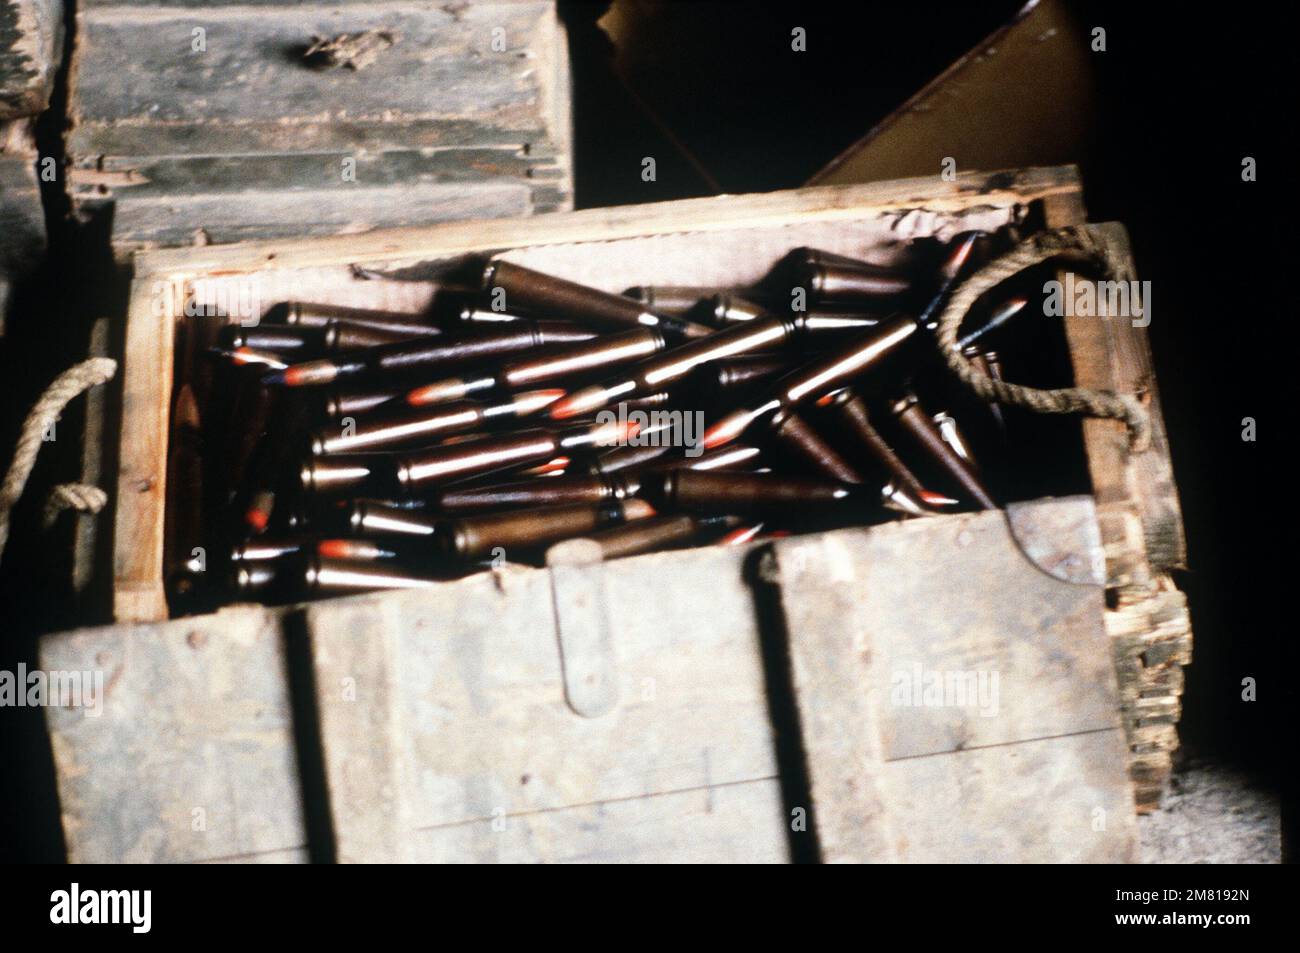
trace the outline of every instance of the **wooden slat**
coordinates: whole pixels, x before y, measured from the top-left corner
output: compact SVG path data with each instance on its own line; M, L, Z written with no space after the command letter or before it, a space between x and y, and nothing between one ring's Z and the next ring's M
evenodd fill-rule
M1136 831L1116 685L1105 631L1103 587L1063 582L1024 556L1000 511L935 518L778 542L771 577L778 584L789 634L792 675L820 845L827 861L1130 861L1136 854ZM1020 505L1019 520L1063 504L1093 514L1089 497ZM1107 820L1102 830L1089 827L1095 809Z
M825 222L859 220L866 211L878 216L892 216L898 226L907 230L910 220L918 219L915 234L924 234L925 219L984 206L1005 208L1059 194L1079 192L1078 172L1072 167L1053 167L994 173L970 173L948 183L933 177L851 186L833 186L739 196L726 196L581 211L538 218L456 223L305 241L280 240L193 249L155 250L135 256L136 275L241 272L444 258L483 250L602 241L686 231L702 233L743 227L755 229L784 226L796 221Z
M163 563L168 439L172 382L175 318L165 297L166 283L153 280L138 280L132 283L126 329L125 352L129 356L122 367L122 418L114 529L114 618L120 621L151 621L166 618L167 608L163 585Z
M1151 572L1164 573L1186 566L1186 547L1167 437L1145 328L1136 326L1131 318L1067 317L1065 321L1077 383L1081 386L1146 395L1151 418L1152 436L1150 448L1140 453L1130 452L1125 429L1112 421L1090 420L1084 424L1094 491L1100 506L1135 503L1144 532L1146 556ZM1095 226L1117 260L1132 262L1128 234L1119 222Z
M262 861L304 861L307 841L297 769L286 657L277 612L248 607L224 610L216 615L152 625L106 627L45 636L39 658L44 671L98 673L103 685L102 714L74 708L46 708L69 861L91 863Z
M1084 420L1083 433L1106 558L1108 583L1113 589L1114 610L1106 613L1107 632L1111 639L1138 807L1142 813L1156 809L1172 769L1172 754L1178 747L1176 724L1181 710L1182 666L1191 662L1192 636L1185 597L1176 589L1169 572L1186 564L1186 546L1163 415L1155 380L1146 330L1123 318L1069 317L1063 319L1076 381L1083 386L1147 395L1152 428L1151 446L1143 453L1132 454L1125 427L1111 420ZM1086 221L1080 196L1057 195L1043 203L1046 222L1053 227ZM1132 279L1132 259L1127 235L1121 224L1109 223L1100 227L1117 260L1126 262Z
M517 569L418 591L314 605L309 612L326 772L340 859L409 859L431 862L495 859L553 861L616 855L623 860L785 859L788 851L754 601L742 577L745 554L732 548L706 548L623 560L604 565L618 701L608 714L584 718L567 703L548 571ZM336 699L344 679L355 680L357 703ZM671 815L657 838L652 827Z
M200 225L208 241L223 243L257 240L284 234L291 225L294 234L302 237L348 234L412 223L531 214L537 190L522 180L501 177L469 183L447 182L401 186L362 185L351 188L318 188L281 192L269 189L229 195L207 190L183 194L152 197L134 194L102 200L88 191L78 204L89 214L112 207L114 242L120 245L190 245Z
M303 4L262 3L162 4L146 0L80 5L68 145L72 202L81 216L101 216L111 225L113 248L121 259L140 247L189 245L200 228L210 243L339 234L465 218L506 217L572 207L567 46L553 0L480 0L434 5L398 0L342 0ZM394 41L362 69L313 67L301 58L314 39L381 31Z
M464 3L455 8L408 2L359 2L324 5L228 5L169 9L118 3L80 10L72 127L67 148L73 156L271 153L339 148L365 150L397 144L405 148L521 144L549 138L538 98L533 45L550 43L555 27L553 2L534 2ZM296 58L317 37L356 34L369 30L389 31L397 41L364 69L312 69ZM204 50L192 49L194 29L204 29ZM505 50L493 49L493 29L503 29Z

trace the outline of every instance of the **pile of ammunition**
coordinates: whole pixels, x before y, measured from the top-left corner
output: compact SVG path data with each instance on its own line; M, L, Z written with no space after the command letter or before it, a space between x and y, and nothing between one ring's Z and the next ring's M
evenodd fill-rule
M943 372L932 337L933 321L955 282L999 249L998 235L964 232L903 268L889 268L809 248L794 249L751 288L641 287L616 295L496 259L480 263L481 284L453 290L425 317L298 302L275 304L255 326L227 325L208 359L222 425L173 430L170 479L194 488L202 504L169 514L170 586L174 612L232 601L286 602L355 591L422 586L508 563L539 563L549 545L575 536L594 539L608 558L692 545L742 543L775 535L999 505L949 407L937 407L923 384ZM1001 370L983 335L1026 306L1019 298L988 304L963 325L964 352L991 376ZM1005 437L1001 409L972 400L963 411L993 441Z

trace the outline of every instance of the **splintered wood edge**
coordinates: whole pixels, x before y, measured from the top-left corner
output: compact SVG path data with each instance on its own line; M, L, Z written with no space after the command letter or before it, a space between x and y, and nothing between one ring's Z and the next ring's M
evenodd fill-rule
M685 232L704 232L734 228L776 226L795 220L850 220L868 213L882 213L921 206L933 211L961 211L976 206L1025 204L1055 196L1077 196L1081 188L1077 169L1071 166L960 174L951 182L933 176L851 186L828 186L743 195L733 195L558 213L532 217L444 223L430 226L379 230L358 235L295 240L270 240L219 246L142 251L134 256L135 278L242 274L254 271L420 261L498 249L609 240Z
M1185 596L1175 588L1169 571L1186 565L1186 550L1181 514L1146 330L1125 319L1078 318L1064 322L1077 385L1123 392L1146 391L1152 427L1151 448L1140 454L1130 453L1126 428L1118 421L1089 419L1082 422L1084 439L1107 564L1107 579L1116 605L1105 613L1107 632L1111 639L1137 809L1145 814L1159 807L1172 767L1183 686L1182 666L1191 662L1192 634ZM1043 202L1047 225L1054 227L1085 222L1086 214L1079 196L1057 195ZM1104 225L1105 239L1131 260L1126 232L1117 222Z

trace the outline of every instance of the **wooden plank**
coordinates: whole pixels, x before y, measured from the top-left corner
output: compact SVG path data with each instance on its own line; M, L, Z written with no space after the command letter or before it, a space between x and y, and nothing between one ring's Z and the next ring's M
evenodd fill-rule
M396 635L402 623L390 601L368 599L311 605L306 611L316 682L316 701L327 758L328 797L335 818L346 818L347 823L335 825L336 856L340 862L409 862L412 858L411 826L401 718L403 684L394 668Z
M48 104L61 58L63 34L63 0L0 0L0 121L38 115Z
M1126 430L1114 421L1086 420L1085 436L1089 449L1089 464L1099 505L1134 503L1142 523L1148 564L1152 572L1163 573L1186 566L1186 547L1166 432L1145 328L1134 318L1066 317L1065 323L1078 385L1146 395L1152 430L1150 447L1142 453L1130 453ZM1130 263L1124 280L1133 279L1131 250L1126 230L1120 223L1105 223L1095 227L1115 259Z
M123 363L121 434L114 518L114 618L119 621L154 621L168 617L163 582L167 457L174 348L175 312L183 299L165 300L170 284L156 280L139 280L132 283L126 326L125 352L130 357Z
M660 864L705 863L784 863L789 855L780 837L773 835L774 820L784 812L778 780L765 779L648 796L416 830L411 835L417 854L431 863L531 863L543 855L550 863L637 863ZM769 833L765 836L745 836L745 831Z
M474 182L382 187L362 185L341 189L300 190L291 192L247 191L234 195L206 192L152 197L132 195L110 199L83 197L78 204L88 215L112 208L114 244L120 246L192 245L200 223L207 240L222 243L264 239L285 234L288 229L301 236L353 234L374 229L446 220L531 214L537 190L522 181L504 178Z
M517 569L410 592L316 604L310 614L326 773L340 858L409 858L426 863L486 859L553 861L616 856L623 860L787 859L787 829L775 780L777 772L760 640L752 595L743 578L744 553L732 548L707 548L619 560L603 567L618 701L607 714L584 718L567 704L549 571ZM396 788L373 798L333 797L374 772ZM396 713L329 697L345 679L354 679L358 698L397 706ZM395 753L384 767L372 764L375 751Z
M297 769L287 664L277 612L245 607L224 610L214 616L150 625L106 627L45 636L40 645L40 664L46 672L98 674L102 688L101 714L75 708L46 708L69 860L84 863L304 861L307 843Z
M1136 825L1124 758L1111 756L1124 751L1117 690L1105 632L1103 586L1063 582L1024 555L1001 512L983 512L778 541L768 577L778 584L789 637L792 678L813 800L812 813L824 859L831 861L1129 861L1136 855ZM1017 520L1063 505L1093 513L1089 497L1022 504ZM1104 830L1089 833L1087 811L1096 807L1109 819ZM1009 764L1017 782L1005 783ZM1062 539L1063 552L1078 543Z
M451 222L432 226L301 241L279 240L192 249L156 250L135 256L136 275L251 271L406 262L452 257L488 249L553 246L576 242L595 242L687 232L703 235L742 227L756 231L798 223L823 224L860 220L866 215L890 222L899 240L929 234L950 215L983 206L1004 210L1059 194L1077 193L1080 188L1077 170L1068 166L993 173L970 173L948 183L932 177L850 186L831 186L740 196L726 196L588 210L530 218L477 222Z
M1185 564L1186 549L1169 448L1145 327L1134 327L1131 320L1067 317L1064 321L1076 382L1084 386L1147 394L1152 426L1151 448L1141 454L1132 454L1125 429L1114 421L1085 420L1083 430L1114 606L1105 616L1112 645L1138 808L1143 813L1156 809L1172 769L1172 754L1179 745L1176 726L1181 710L1182 666L1191 662L1192 637L1185 597L1177 589L1168 572ZM1045 220L1051 227L1086 221L1081 198L1058 195L1044 202ZM1107 223L1102 232L1118 259L1129 263L1127 278L1133 278L1129 242L1122 225Z
M141 247L190 244L200 228L210 243L339 234L465 218L505 217L572 207L567 46L552 0L499 0L436 5L355 0L289 5L269 3L169 4L124 0L80 6L68 146L73 205L81 216L102 216L111 226L114 249L120 258ZM315 38L381 32L392 43L361 69L307 64L302 55Z
M1014 744L892 762L883 766L882 782L898 842L898 860L908 863L1134 863L1138 861L1138 841L1132 793L1121 772L1127 748L1121 731L1112 730L1050 738L1030 739Z
M80 12L70 153L77 156L283 152L288 142L294 150L373 149L396 143L409 147L522 144L549 139L546 116L541 112L535 63L535 44L550 44L557 29L553 2L465 3L453 8L412 3L346 3L327 6L231 5L195 9L138 8L132 5L93 6ZM369 31L387 31L396 42L365 69L313 69L300 56L314 38ZM202 29L202 49L195 49L194 29ZM93 81L111 75L113 83ZM493 48L497 36L505 48Z

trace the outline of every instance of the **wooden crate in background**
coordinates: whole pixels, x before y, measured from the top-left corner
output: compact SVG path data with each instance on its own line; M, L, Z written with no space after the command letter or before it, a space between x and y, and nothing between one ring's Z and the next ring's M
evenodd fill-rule
M111 215L112 240L119 253L141 247L336 234L457 219L517 216L572 207L569 71L566 39L552 0L481 0L444 5L348 0L304 5L243 0L86 0L79 4L67 148L74 206L84 216ZM331 65L304 56L315 38L355 37L369 31L377 51Z
M590 566L514 569L416 591L356 597L281 609L242 607L168 622L163 576L166 505L183 505L185 489L166 486L170 414L184 366L175 349L180 312L158 307L255 283L262 308L291 297L419 312L444 273L485 252L614 291L633 284L750 284L793 246L884 260L914 238L1034 221L1047 226L1084 221L1077 173L1057 168L821 188L332 237L150 252L137 256L127 333L121 461L115 496L115 609L120 625L46 637L41 664L56 670L101 669L110 688L101 717L51 708L49 717L70 854L75 860L303 860L332 853L345 860L1135 860L1134 809L1153 806L1163 782L1190 640L1185 604L1167 574L1182 559L1180 518L1144 331L1123 320L1065 319L1077 382L1152 393L1153 446L1134 456L1118 421L1087 421L1083 429L1094 494L1013 505L1004 512L944 516L793 538L747 552L705 547ZM889 702L890 674L913 663L939 669L996 668L1010 687L1001 716L901 710ZM1103 235L1126 257L1124 229L1107 225ZM606 609L603 623L573 608L596 601Z
M34 120L48 105L62 53L63 27L63 5L61 0L0 0L0 335L4 334L5 316L13 286L29 273L46 249L44 214L36 174L37 153L34 136Z

